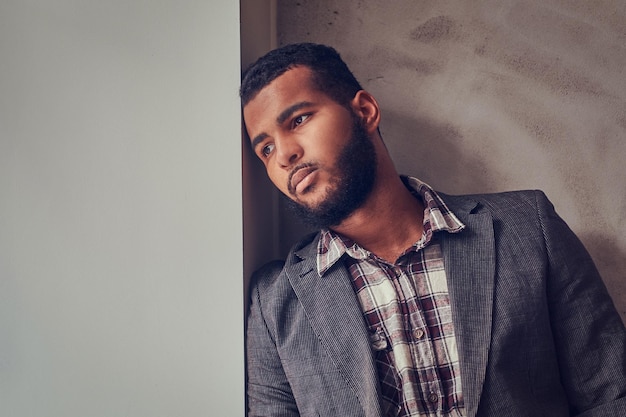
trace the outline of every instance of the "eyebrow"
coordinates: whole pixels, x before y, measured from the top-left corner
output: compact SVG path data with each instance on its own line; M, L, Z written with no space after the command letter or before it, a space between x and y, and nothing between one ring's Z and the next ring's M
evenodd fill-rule
M313 103L305 101L303 101L290 106L282 112L281 111L280 115L276 118L277 124L282 124L286 120L295 112L303 108L312 106L314 104Z
M262 133L258 135L251 141L251 145L252 149L256 149L256 148L260 142L261 142L268 136L266 133Z
M276 119L276 123L279 125L283 124L287 119L300 109L308 107L313 106L313 103L306 101L296 103L288 107L280 113ZM258 144L268 137L267 133L261 133L254 138L251 142L252 149L255 149Z

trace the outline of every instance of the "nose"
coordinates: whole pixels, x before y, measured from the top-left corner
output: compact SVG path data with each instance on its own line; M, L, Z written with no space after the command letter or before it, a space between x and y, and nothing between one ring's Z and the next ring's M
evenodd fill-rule
M303 153L303 149L296 141L289 139L282 140L277 140L275 146L276 144L276 152L277 162L280 166L284 168L288 168L294 165L298 161L302 158Z

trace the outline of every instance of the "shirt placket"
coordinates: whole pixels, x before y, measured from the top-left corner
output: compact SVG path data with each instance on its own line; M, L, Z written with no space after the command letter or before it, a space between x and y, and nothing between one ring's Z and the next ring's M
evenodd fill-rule
M412 393L412 398L407 398L407 408L413 413L421 411L430 416L440 415L440 404L442 395L437 370L436 357L423 310L419 302L419 297L412 277L403 267L395 266L394 270L401 293L401 302L405 304L405 314L404 321L406 340L414 366L412 370L406 370L410 374L402 375L403 383L419 387L419 392ZM411 380L415 384L408 384Z

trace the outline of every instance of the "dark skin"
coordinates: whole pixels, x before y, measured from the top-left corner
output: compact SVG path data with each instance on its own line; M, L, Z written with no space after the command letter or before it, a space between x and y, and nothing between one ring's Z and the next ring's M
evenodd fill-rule
M314 207L332 191L338 151L349 137L354 115L363 121L369 138L374 145L377 157L376 179L372 191L362 206L355 210L339 224L330 228L336 232L349 238L381 258L393 263L408 248L421 238L423 231L423 204L409 192L402 182L379 133L380 111L378 104L372 95L363 90L358 91L350 103L350 111L313 87L310 69L296 66L277 78L261 90L243 109L244 120L254 151L264 164L269 177L276 187L288 197L300 204Z

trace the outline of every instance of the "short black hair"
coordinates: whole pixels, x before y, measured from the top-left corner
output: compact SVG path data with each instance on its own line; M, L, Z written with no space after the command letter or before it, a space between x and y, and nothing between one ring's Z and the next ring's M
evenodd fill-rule
M243 107L247 104L265 87L288 70L299 66L308 67L313 73L312 81L313 86L341 105L348 106L350 101L362 87L356 79L337 51L333 48L325 45L310 43L300 43L287 45L273 50L260 58L247 69L243 75L240 91Z

